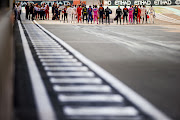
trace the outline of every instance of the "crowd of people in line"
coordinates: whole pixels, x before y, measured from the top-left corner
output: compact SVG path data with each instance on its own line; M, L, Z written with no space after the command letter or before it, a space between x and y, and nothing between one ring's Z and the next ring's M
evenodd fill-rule
M104 8L101 3L98 9L98 6L96 5L92 5L94 6L89 5L87 8L85 4L83 5L61 5L53 4L52 9L52 20L58 20L69 23L85 23L83 22L94 24L92 23L103 24L104 22L104 18L106 24L110 24L110 14L112 14L112 10L108 7ZM122 10L119 5L115 12L115 18L112 18L112 20L114 20L121 24L123 19L123 24L133 24L148 23L148 19L149 19L149 23L154 23L155 11L152 5L151 6L148 10L145 5L141 6L135 5L136 6L131 5L128 9L126 4ZM45 20L45 19L49 20L49 8L48 4L45 4L45 3L41 5L35 4L30 4L29 6L28 2L26 6L25 5L26 13L26 19L30 19L30 17L33 21L34 19L39 20Z

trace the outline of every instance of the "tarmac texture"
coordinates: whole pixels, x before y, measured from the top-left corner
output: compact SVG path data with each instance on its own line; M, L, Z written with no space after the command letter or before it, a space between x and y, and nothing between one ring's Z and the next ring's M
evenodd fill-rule
M110 26L108 25L98 25L66 24L58 24L51 22L48 24L44 22L39 21L40 24L48 30L77 50L85 56L106 70L119 79L135 91L141 95L162 111L172 118L176 120L180 119L180 92L179 87L180 81L180 73L179 75L180 67L180 42L179 25L123 25L125 26L115 25Z

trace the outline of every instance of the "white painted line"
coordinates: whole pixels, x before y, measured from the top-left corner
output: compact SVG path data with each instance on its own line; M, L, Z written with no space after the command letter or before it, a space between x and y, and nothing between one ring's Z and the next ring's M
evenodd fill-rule
M44 69L47 71L88 71L88 68L83 66L84 67L45 67Z
M133 107L121 107L115 106L99 107L75 107L65 106L63 110L66 115L71 116L98 116L96 115L101 116L132 116L130 117L134 116L137 116L139 114L137 110Z
M47 75L53 77L93 77L96 75L92 72L47 72Z
M63 50L63 48L62 47L54 48L50 48L44 47L46 48L39 47L41 48L34 47L35 50Z
M111 88L109 86L105 85L72 85L64 86L54 85L53 88L56 92L96 92L94 93L101 92L110 93L111 92Z
M79 60L75 59L42 59L39 61L44 62L77 62Z
M82 66L82 63L78 62L74 63L61 63L55 62L57 63L53 62L52 63L48 62L42 62L42 65L45 66L68 66L73 67L78 66Z
M73 95L69 95L61 94L57 96L59 97L57 98L61 101L59 102L115 102L122 103L124 100L122 96L115 94L94 94L86 95L88 94Z
M36 52L43 53L56 52L54 53L63 52L68 52L65 50L54 50L48 49L50 50L36 50Z
M56 118L55 113L53 109L50 101L46 90L43 82L37 67L35 62L34 60L31 52L26 38L22 27L20 21L18 21L18 24L21 36L23 47L24 50L27 63L30 76L33 90L35 100L37 108L38 116L40 120L56 120Z
M63 46L70 51L73 55L79 59L90 68L99 75L108 83L118 91L129 100L134 104L141 110L151 117L156 120L171 120L170 118L160 111L154 106L138 94L135 92L130 88L119 80L94 63L85 57L81 54L66 43L62 40L50 32L40 25L35 21L33 22L53 38L56 40Z
M74 83L89 84L102 84L102 80L99 78L50 78L50 82L53 83Z
M56 45L32 45L35 47L50 47L57 48L62 46Z
M51 55L60 56L58 55L66 56L64 55L69 55L69 53L68 52L62 53L55 53L51 52L53 53L37 53L37 55L41 55L41 56L45 55L46 56Z
M74 57L71 55L67 56L38 56L41 60L41 58L44 59L59 59L57 58L62 59L70 59Z

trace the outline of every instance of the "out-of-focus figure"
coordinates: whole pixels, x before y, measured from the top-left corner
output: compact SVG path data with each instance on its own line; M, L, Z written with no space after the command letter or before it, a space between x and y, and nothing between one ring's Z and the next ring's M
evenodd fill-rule
M82 9L80 5L79 5L77 9L77 13L78 15L77 14L78 24L80 19L81 22L81 13Z
M120 20L120 25L121 23L122 10L120 7L120 4L116 10L117 19L117 23L118 25L118 20Z
M99 23L101 23L101 20L103 25L103 20L104 8L102 7L102 3L99 8Z
M110 25L110 15L109 15L111 11L112 13L111 8L110 10L108 6L105 10L106 23L107 25L107 20Z
M128 24L128 18L127 20L128 14L128 8L127 9L126 4L123 10L123 25L126 19L126 23Z
M49 19L49 6L50 5L46 4L45 9L46 19L50 20Z
M77 11L76 5L74 6L72 6L72 10L73 8L72 13L72 22L75 23L76 23Z
M155 11L153 7L152 8L152 4L148 11L149 15L149 23L154 23Z
M90 19L91 21L91 25L92 23L92 10L91 6L89 6L88 11L88 24Z
M72 23L72 17L73 7L72 9L71 4L67 9L68 19L68 23Z
M26 13L26 19L28 19L29 13L29 4L27 3L25 7Z
M86 23L87 21L87 9L85 4L82 10L83 16L83 24L84 22L84 17L86 17Z
M94 19L94 24L96 19L97 23L98 25L98 9L96 4L94 9L93 7Z
M142 14L142 24L145 22L147 13L147 10L144 4L141 12Z
M132 5L128 10L129 12L129 23L133 24L133 14L134 10Z
M138 14L138 9L137 5L135 5L134 10L134 24L136 21L136 25L138 22L137 18Z
M141 15L141 10L137 5L138 11L137 20L137 24L140 23ZM140 5L140 7L141 7L141 6Z

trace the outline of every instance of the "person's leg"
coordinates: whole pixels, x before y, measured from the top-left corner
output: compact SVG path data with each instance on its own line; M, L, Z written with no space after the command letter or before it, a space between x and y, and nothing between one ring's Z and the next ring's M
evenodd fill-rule
M106 20L106 25L107 23L107 15L105 16Z
M118 23L119 16L117 14L117 25Z
M121 14L120 16L120 26L121 24Z
M108 22L110 25L110 15L108 15Z
M103 23L103 14L101 15L102 19L102 25Z
M83 24L84 22L84 17L85 15L83 13Z

